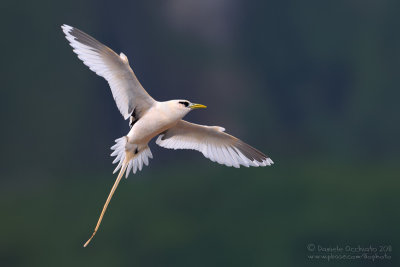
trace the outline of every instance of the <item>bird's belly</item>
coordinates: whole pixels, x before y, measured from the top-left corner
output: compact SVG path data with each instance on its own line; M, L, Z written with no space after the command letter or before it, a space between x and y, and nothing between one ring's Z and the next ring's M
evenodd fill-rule
M172 121L162 117L163 116L151 117L147 117L149 118L144 117L138 120L133 126L128 134L128 138L130 143L139 144L146 144L153 138L159 134L173 126L178 121Z

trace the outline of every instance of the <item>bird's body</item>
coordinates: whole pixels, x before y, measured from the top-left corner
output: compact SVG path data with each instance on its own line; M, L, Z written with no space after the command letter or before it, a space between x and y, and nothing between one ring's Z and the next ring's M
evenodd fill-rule
M152 155L148 144L154 137L158 136L156 143L162 147L173 149L191 149L199 151L206 157L214 161L227 166L239 167L241 165L248 167L266 166L273 164L272 160L261 152L238 139L224 132L224 128L217 126L207 126L195 124L182 120L185 115L194 109L206 107L204 105L192 103L186 100L173 100L162 102L154 100L143 88L130 67L127 57L122 53L118 54L92 37L75 28L64 24L62 27L67 39L80 59L93 71L107 80L118 108L125 120L129 118L131 128L128 134L116 140L116 144L110 149L114 150L111 155L116 157L113 163L119 163L114 172L121 169L104 206L94 232L84 246L88 244L97 231L110 200L125 172L127 178L131 170L135 173L148 163Z
M168 129L174 126L179 120L183 118L184 114L180 112L174 112L173 105L168 101L164 102L156 102L143 116L143 117L134 124L128 134L129 142L134 143L147 143L153 138Z

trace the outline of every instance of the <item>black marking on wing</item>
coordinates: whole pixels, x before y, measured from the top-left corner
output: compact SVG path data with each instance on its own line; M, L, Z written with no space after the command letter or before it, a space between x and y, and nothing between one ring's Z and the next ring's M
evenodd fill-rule
M130 119L130 123L129 121L130 128L132 128L134 124L138 121L137 114L136 115L135 109L134 109L131 114Z

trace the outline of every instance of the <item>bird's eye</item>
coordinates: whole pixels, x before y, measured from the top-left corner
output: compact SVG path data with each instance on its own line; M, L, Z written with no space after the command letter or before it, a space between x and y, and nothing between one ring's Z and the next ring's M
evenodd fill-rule
M186 107L188 107L189 103L190 102L184 101L180 101L179 103L185 106Z

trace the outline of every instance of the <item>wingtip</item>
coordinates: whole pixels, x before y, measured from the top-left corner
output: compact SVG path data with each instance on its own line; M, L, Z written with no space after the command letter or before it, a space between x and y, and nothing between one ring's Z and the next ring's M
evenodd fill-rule
M274 164L274 162L269 158L264 159L262 162L260 162L256 160L252 161L252 162L251 166L255 167L259 167L262 166L260 167L270 166Z
M69 34L69 32L74 28L66 24L62 24L64 25L61 25L61 27L63 31L65 34Z
M269 158L268 158L263 161L263 165L261 166L270 166L274 164L274 162Z

